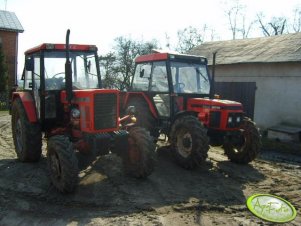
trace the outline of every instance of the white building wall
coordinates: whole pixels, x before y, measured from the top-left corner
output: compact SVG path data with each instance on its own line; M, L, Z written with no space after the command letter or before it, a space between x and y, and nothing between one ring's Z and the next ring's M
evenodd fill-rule
M262 130L281 123L286 123L301 126L301 63L265 63L267 64L259 63L253 63L251 64L216 65L216 81L221 82L256 82L257 89L255 99L254 120Z

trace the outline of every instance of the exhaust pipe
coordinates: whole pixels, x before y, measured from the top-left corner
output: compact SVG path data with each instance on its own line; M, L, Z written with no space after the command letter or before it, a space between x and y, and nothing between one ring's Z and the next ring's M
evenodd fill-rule
M214 53L213 51L213 55L212 70L211 82L210 93L210 99L214 99L215 97L215 71L216 61L216 57L217 51L215 51Z
M72 68L70 60L70 50L69 41L70 31L68 28L66 36L66 55L65 72L65 79L66 83L65 86L67 97L67 101L68 101L70 105L73 98L72 83Z

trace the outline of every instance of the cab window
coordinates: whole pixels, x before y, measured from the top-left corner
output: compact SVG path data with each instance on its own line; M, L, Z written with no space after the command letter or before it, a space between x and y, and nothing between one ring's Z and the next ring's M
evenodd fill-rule
M151 87L151 91L166 92L168 92L168 83L166 66L166 62L164 61L160 62L154 62L153 65L152 80Z

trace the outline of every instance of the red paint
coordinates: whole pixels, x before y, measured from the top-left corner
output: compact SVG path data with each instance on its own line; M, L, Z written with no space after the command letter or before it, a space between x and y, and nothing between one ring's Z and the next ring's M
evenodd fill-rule
M87 90L74 90L73 92L74 96L72 101L71 104L77 105L79 110L81 111L80 128L81 132L93 133L97 133L110 132L115 131L119 129L119 113L119 92L120 91L111 89L112 90L100 89L91 89ZM94 95L97 94L108 94L110 93L115 94L117 99L116 108L117 113L116 114L116 127L99 130L95 130L94 127L95 123L94 118ZM65 91L64 89L61 93L60 100L63 105L68 106L68 102L66 96L66 91ZM69 112L69 108L64 108Z
M26 55L41 51L42 50L66 50L66 45L64 44L58 44L44 43L40 45L32 48L26 51L25 54ZM94 45L84 45L74 44L70 44L69 47L70 51L82 51L97 50L97 47ZM51 46L54 48L49 48Z
M243 111L242 104L234 101L212 99L196 98L192 98L187 101L187 111L199 112L198 113L198 117L201 122L207 127L209 128L210 114L210 112L220 112L221 118L220 128L213 128L216 129L225 131L236 130L238 129L236 128L228 128L227 126L228 114L231 113L243 113ZM226 108L233 107L238 108L235 110ZM220 107L220 109L217 109L213 107Z
M136 63L149 62L154 61L167 60L168 58L168 53L153 53L155 54L144 55L137 57L135 60Z
M14 101L16 98L20 98L25 110L27 117L29 121L29 122L33 123L37 122L36 108L35 107L34 101L32 97L31 93L27 92L14 92L12 97L12 101Z

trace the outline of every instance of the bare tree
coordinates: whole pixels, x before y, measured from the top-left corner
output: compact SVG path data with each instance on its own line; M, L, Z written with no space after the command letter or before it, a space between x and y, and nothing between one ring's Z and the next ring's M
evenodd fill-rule
M242 7L239 3L239 1L234 1L237 3L225 12L227 16L229 23L230 29L232 33L232 38L233 40L236 39L237 25L237 20L239 13L242 8Z
M266 23L264 21L264 17L263 13L259 13L258 15L257 13L258 23L260 24L260 28L261 28L264 35L267 36L281 35L285 33L288 33L287 28L287 19L284 17L273 17L270 22Z
M231 1L227 1L225 2L224 11L229 23L229 28L232 34L232 39L234 40L238 38L238 35L241 35L242 38L247 38L255 22L255 20L248 22L246 18L246 6L242 4L239 0L233 0Z
M102 71L101 69L102 82L102 86L105 88L119 88L118 83L116 82L118 79L117 73L115 73L114 66L116 58L114 53L113 52L109 52L108 54L101 56L99 56L100 64Z
M246 17L244 14L242 17L242 27L237 30L241 33L243 39L248 38L251 30L252 29L254 24L255 24L255 20L254 20L247 24L246 21Z
M134 75L135 64L134 60L137 56L150 53L153 49L158 48L158 43L155 39L149 42L137 41L130 38L126 38L121 36L122 37L118 37L114 40L115 42L113 49L114 51L106 55L100 57L100 63L102 67L102 71L103 79L102 77L103 87L116 88L120 90L126 90L129 88L132 76Z
M171 46L170 41L170 37L166 32L165 35L165 44L166 42L165 47L169 49Z
M301 32L301 7L296 7L298 8L294 9L294 13L293 20L292 28L294 32Z
M208 29L207 25L204 25L202 30L196 28L191 26L188 27L178 31L177 34L178 41L177 45L176 50L182 53L186 53L187 52L196 46L201 45L199 44L203 43L206 33L206 32Z

